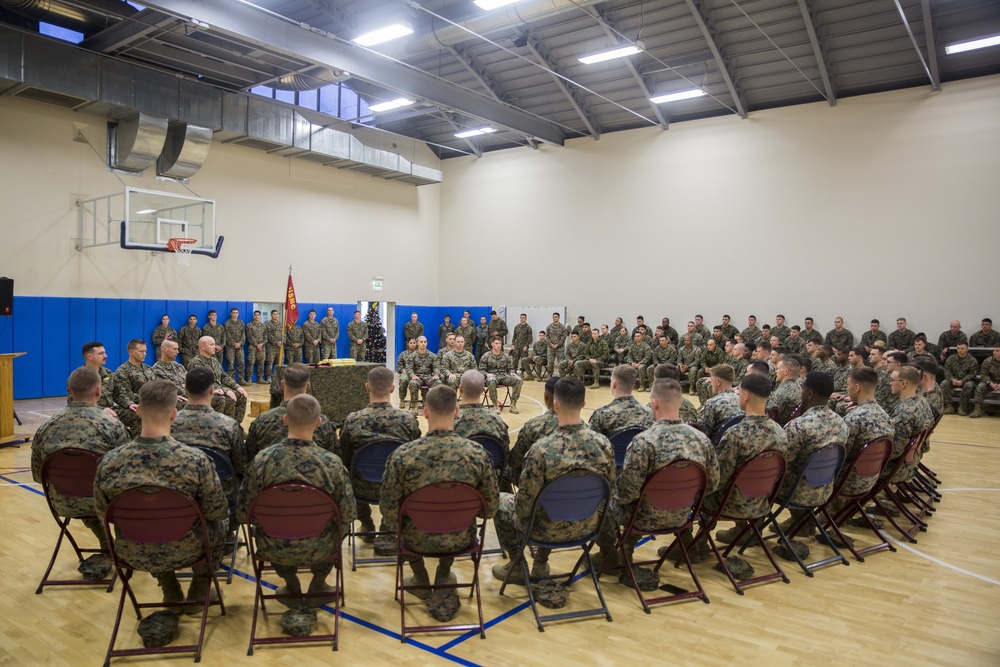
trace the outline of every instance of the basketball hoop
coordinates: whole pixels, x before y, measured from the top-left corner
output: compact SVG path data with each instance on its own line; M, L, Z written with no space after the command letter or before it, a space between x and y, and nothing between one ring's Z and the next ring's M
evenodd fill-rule
M176 254L178 265L188 266L190 263L190 259L194 246L197 242L197 239L191 238L170 238L168 242L168 249Z

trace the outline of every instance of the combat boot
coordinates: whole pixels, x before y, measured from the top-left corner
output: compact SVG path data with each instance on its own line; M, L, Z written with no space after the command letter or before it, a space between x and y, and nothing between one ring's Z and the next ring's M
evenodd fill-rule
M960 416L968 416L968 405L966 401L963 401L959 403L958 414Z
M516 401L512 401L509 407L509 410L511 414L519 414L519 410L517 408Z
M943 414L948 415L957 414L953 403L949 402L945 402Z
M185 598L179 582L175 573L173 571L164 573L158 573L154 575L162 591L162 601L166 603L183 602ZM179 607L174 607L169 610L176 614L182 613Z
M982 408L982 404L976 404L973 411L969 416L971 418L979 418L983 416Z
M193 574L187 595L187 602L196 604L188 604L184 609L185 615L197 615L202 613L204 597L206 593L211 585L211 579L209 574L200 574L196 572ZM218 593L213 588L210 593L210 602L214 602L218 600Z
M525 371L522 377L523 381L529 381L535 379L531 372Z

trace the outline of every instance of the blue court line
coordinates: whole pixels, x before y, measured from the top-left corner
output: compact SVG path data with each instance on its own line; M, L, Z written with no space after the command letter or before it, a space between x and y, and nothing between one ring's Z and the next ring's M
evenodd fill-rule
M15 486L23 488L39 495L44 496L44 491L28 484L18 482L9 478L4 475L0 475L0 480L2 480L13 486Z

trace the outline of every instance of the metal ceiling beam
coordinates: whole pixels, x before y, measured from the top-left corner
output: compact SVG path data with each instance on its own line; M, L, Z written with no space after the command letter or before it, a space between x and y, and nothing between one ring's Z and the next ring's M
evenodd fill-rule
M561 78L564 74L558 64L538 37L532 31L523 33L527 40L526 46L545 67L560 76L552 75L553 81L568 100L581 119L591 136L596 140L600 135L600 126L598 121L583 98Z
M158 41L151 41L128 51L129 58L142 61L154 65L170 64L191 74L214 78L238 89L242 89L256 84L252 83L260 76L283 76L285 72L280 72L271 67L269 72L262 69L252 70L233 62L222 62L201 56L186 49L173 48Z
M555 124L521 110L504 105L484 96L454 85L440 78L343 41L318 29L295 23L288 19L234 0L154 0L150 5L182 17L192 17L209 24L210 29L252 42L263 48L352 73L356 77L375 83L405 95L444 106L467 116L557 145L564 145L564 132Z
M623 59L628 69L649 105L658 122L663 129L669 129L669 119L659 105L651 101L652 92L630 56ZM630 45L632 43L622 38L613 17L609 11L602 6L597 6L582 10L592 15L608 37L615 45L620 46Z
M467 125L458 114L443 109L443 116L456 133L463 131L463 125ZM470 138L467 137L462 139L476 155L476 157L482 157L482 150L476 142Z
M932 83L935 90L940 90L940 76L937 57L937 47L936 36L934 31L930 4L930 0L921 0L921 4L926 46L928 53L928 61Z
M144 9L132 16L98 32L79 43L81 47L99 52L109 53L166 26L177 21L174 17L152 9Z
M923 68L931 83L933 90L937 91L941 91L940 81L935 72L932 72L920 49L909 21L902 6L898 0L893 0L900 16L905 29L916 52ZM929 52L933 47L933 42L928 40ZM929 18L929 7L928 12L925 16L925 20Z
M688 7L711 51L736 107L738 115L742 118L747 118L746 109L747 105L744 99L740 88L727 60L722 52L721 46L717 39L716 31L708 15L704 10L700 3L693 0L685 0Z
M815 18L808 0L797 0L799 9L803 19L826 93L827 101L831 107L836 106L837 99L832 80L828 62L817 35Z

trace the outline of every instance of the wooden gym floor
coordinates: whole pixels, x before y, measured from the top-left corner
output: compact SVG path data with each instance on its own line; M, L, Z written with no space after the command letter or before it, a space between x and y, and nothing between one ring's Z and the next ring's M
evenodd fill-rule
M943 498L917 545L899 544L897 553L880 552L857 564L828 566L809 579L792 563L780 561L792 583L768 582L739 597L709 561L695 566L712 601L707 605L697 600L653 608L651 616L644 614L632 590L605 576L601 583L615 622L598 617L549 625L544 633L537 632L523 587L511 586L503 598L490 570L502 557L485 556L481 565L482 596L488 627L485 641L474 635L424 635L403 645L398 639L399 609L393 599L394 566L377 565L346 572L346 595L339 652L333 655L328 645L257 648L254 657L246 657L254 587L245 550L239 552L233 584L223 586L228 616L211 612L203 655L204 665L248 665L393 664L409 667L424 665L587 665L638 664L759 665L894 664L975 666L1000 664L1000 569L995 551L1000 545L1000 419L947 416L939 426L925 460L941 477ZM104 659L120 588L109 594L101 588L50 588L38 596L34 592L57 536L56 527L30 474L30 446L0 449L0 501L4 509L0 557L0 665L99 665ZM17 432L29 434L64 404L64 398L20 401L15 407L25 423ZM541 412L542 383L527 382L520 403L521 415L503 414L515 440L520 424ZM572 586L570 609L596 603L593 588L583 579ZM127 606L120 638L123 645L139 646L135 620ZM64 549L53 576L75 577L76 560ZM149 575L136 573L139 596L157 596L158 590ZM666 566L660 582L686 587L690 583L680 571ZM587 418L591 408L610 402L608 388L588 392ZM195 617L182 617L181 641L195 636ZM116 659L114 664L166 665L167 659ZM470 580L469 562L456 563L455 571L462 581ZM419 622L430 618L416 603L406 612ZM458 619L475 617L474 606L465 598ZM555 554L551 563L569 568L573 555ZM267 620L266 632L276 632L281 609ZM758 549L747 552L759 572L764 558ZM266 399L266 388L255 384L251 396ZM329 624L332 614L320 611L320 624ZM183 665L191 656L176 656L170 662ZM74 532L87 542L88 531L81 526ZM496 544L490 525L488 547ZM652 555L657 543L643 547ZM809 541L814 552L823 548Z

